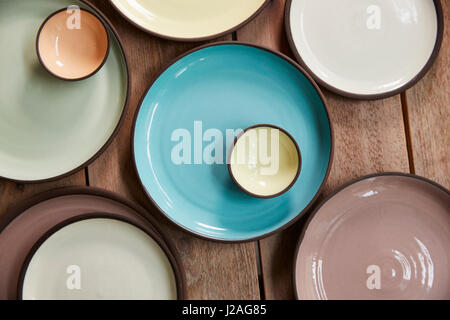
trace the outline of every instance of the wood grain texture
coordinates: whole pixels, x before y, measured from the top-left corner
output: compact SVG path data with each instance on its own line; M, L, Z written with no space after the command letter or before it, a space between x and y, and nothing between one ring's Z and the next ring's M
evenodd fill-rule
M229 245L202 240L194 237L184 232L167 221L146 197L138 181L132 161L130 142L133 118L142 96L164 67L179 55L201 43L180 43L159 39L142 32L123 19L111 6L108 1L96 0L93 3L105 13L117 29L123 41L130 68L131 80L131 96L128 113L124 124L114 142L102 156L88 168L90 185L105 188L119 193L144 205L161 223L165 231L174 241L181 256L186 273L189 299L259 299L260 295L257 274L256 252L254 243L238 244ZM227 39L232 40L230 35Z
M6 214L18 205L24 200L39 193L61 187L74 186L84 186L86 181L85 178L85 172L84 169L63 179L52 182L32 184L23 184L6 181L0 179L0 217Z
M400 96L372 102L350 100L327 91L323 90L329 105L330 116L334 127L335 141L335 151L333 167L322 198L334 189L342 184L360 176L376 172L395 171L409 172L408 156ZM293 255L296 243L305 220L301 221L282 233L260 241L260 253L264 286L264 294L267 299L293 299L292 274ZM274 0L263 13L247 26L237 32L237 39L243 41L264 45L293 57L292 53L288 47L284 29L284 12L285 0Z
M438 57L434 65L425 77L414 87L406 92L406 110L408 114L411 134L411 152L414 162L415 173L422 176L429 178L441 184L447 188L450 188L450 76L450 46L449 42L450 38L450 2L447 0L442 1L444 12L445 29L443 43Z

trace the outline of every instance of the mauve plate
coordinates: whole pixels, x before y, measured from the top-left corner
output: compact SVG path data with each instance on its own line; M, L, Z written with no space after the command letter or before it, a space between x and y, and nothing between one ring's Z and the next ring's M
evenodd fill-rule
M3 216L0 222L0 271L0 300L11 299L17 299L18 295L17 288L22 267L33 247L48 231L66 221L81 216L98 212L106 212L125 219L153 233L163 241L161 247L165 250L173 263L174 270L177 276L178 292L178 298L184 298L184 276L179 259L173 246L169 240L162 236L154 219L140 206L128 201L113 193L95 188L78 187L53 190L36 196L22 203L20 207Z
M257 15L269 1L269 0L193 0L109 0L124 17L143 30L158 36L174 40L191 41L199 41L214 38L237 29Z
M332 157L332 132L328 115L323 98L317 87L294 62L283 56L262 48L237 42L225 42L198 48L179 59L161 74L148 91L136 116L133 140L133 151L138 174L146 192L163 213L176 224L198 236L224 241L244 241L266 236L295 221L313 202L326 179ZM271 199L257 199L243 192L232 180L227 169L226 158L235 137L227 138L227 130L243 129L261 123L279 126L289 132L298 144L302 155L302 169L298 180L288 192L279 197ZM180 133L187 135L186 162L180 164L172 155L184 154L178 151ZM217 147L214 156L210 145Z
M340 189L319 207L310 219L297 250L294 271L296 294L299 299L362 299L366 300L379 299L450 299L450 194L448 190L426 179L410 175L392 173L365 177Z
M125 114L128 91L128 73L125 57L118 38L109 25L111 50L106 62L99 72L88 79L75 82L64 81L53 76L39 63L36 50L36 36L41 24L53 12L71 5L77 5L95 12L94 9L77 0L2 0L0 4L0 80L0 177L23 182L38 182L55 179L73 172L87 165L105 149L117 132Z
M320 84L342 95L364 99L375 99L394 95L410 87L422 78L431 66L437 55L441 45L443 34L443 18L440 0L397 0L383 1L361 0L323 0L319 1L297 0L287 0L285 20L288 38L292 49L297 59Z

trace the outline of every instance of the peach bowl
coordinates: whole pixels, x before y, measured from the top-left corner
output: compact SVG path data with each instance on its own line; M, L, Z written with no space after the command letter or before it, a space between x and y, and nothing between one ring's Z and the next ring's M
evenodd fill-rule
M100 70L106 61L109 53L109 37L107 29L104 23L94 14L84 9L69 9L64 8L53 13L44 21L39 30L36 42L36 47L39 60L47 71L58 78L65 80L73 81L85 79L93 75Z

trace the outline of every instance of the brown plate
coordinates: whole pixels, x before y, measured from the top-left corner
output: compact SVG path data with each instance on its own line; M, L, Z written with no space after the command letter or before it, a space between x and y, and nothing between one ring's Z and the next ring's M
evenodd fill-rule
M123 198L116 194L101 189L84 187L76 187L53 190L36 196L26 201L20 207L6 215L0 222L0 271L0 300L15 299L19 296L17 291L20 272L27 257L35 244L51 229L70 219L94 212L105 212L112 213L117 217L122 218L154 234L163 243L162 247L168 256L172 263L177 280L178 299L185 299L185 279L180 260L170 240L162 236L154 219L142 207Z
M328 198L311 216L300 239L294 264L294 285L298 299L362 299L366 300L389 299L450 299L450 192L443 187L427 179L412 175L396 173L388 173L361 178L341 188Z

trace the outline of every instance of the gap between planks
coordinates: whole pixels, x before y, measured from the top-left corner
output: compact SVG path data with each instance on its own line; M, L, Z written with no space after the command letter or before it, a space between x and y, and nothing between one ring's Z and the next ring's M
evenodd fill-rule
M89 175L89 167L87 167L89 166L85 167L84 171L85 175L85 180L86 186L90 186Z
M403 118L405 133L406 144L408 156L409 168L411 174L415 174L414 157L412 142L412 138L410 122L409 116L407 99L406 92L402 92L400 96L401 98L401 102Z

